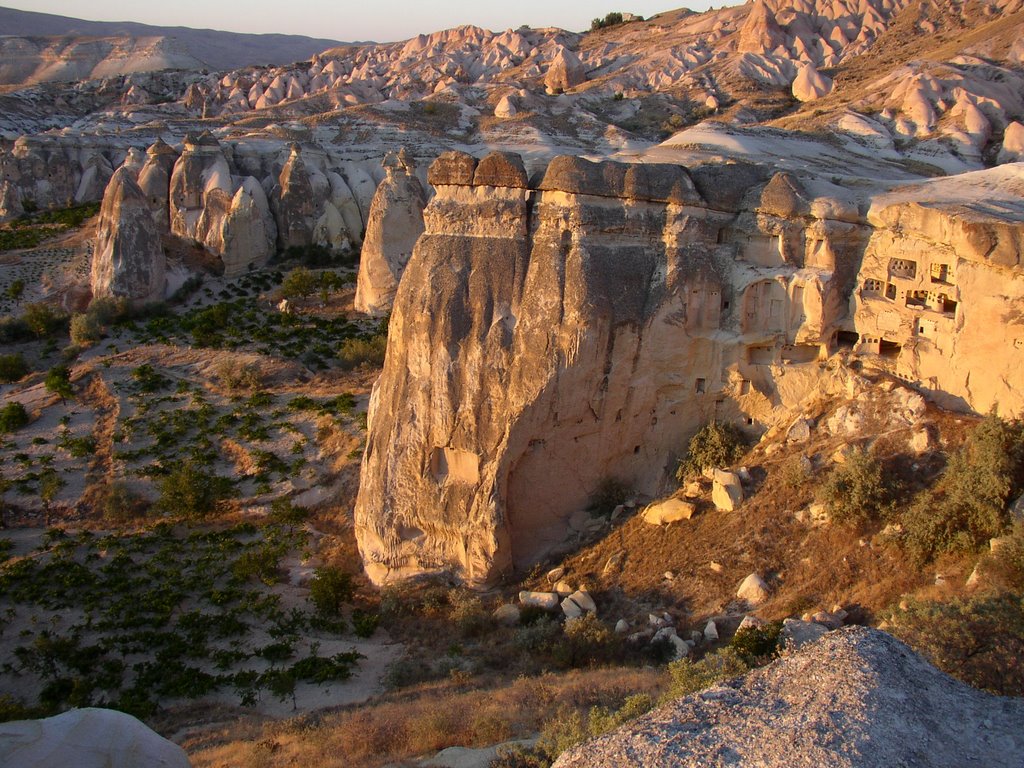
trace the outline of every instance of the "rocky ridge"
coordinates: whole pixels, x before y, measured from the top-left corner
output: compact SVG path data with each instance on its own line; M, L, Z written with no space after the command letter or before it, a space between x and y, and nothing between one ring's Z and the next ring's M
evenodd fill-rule
M1019 766L1024 759L1020 727L1024 719L1024 701L982 693L938 671L895 638L878 630L853 627L830 633L804 648L746 676L675 701L607 735L570 750L555 763L556 768L616 766L673 766L754 764L768 768L798 764L850 766L906 765L940 768L964 765Z
M370 577L379 583L426 571L452 570L470 583L485 583L536 562L562 542L574 512L584 508L603 480L613 477L653 498L670 489L681 446L707 420L731 421L754 435L790 422L808 398L852 387L849 353L934 391L936 396L984 411L997 401L1007 412L1020 410L1016 347L990 334L994 316L1011 336L1016 326L1003 309L1024 283L1014 246L1023 225L1011 212L1020 169L1007 167L983 173L976 180L991 199L943 203L941 181L892 193L864 215L856 202L831 196L815 181L745 163L696 165L598 163L560 156L531 184L518 157L497 152L478 162L468 155L449 152L434 162L427 177L437 193L424 212L424 230L396 294L384 371L371 399L368 440L356 509L356 533ZM1001 350L1006 373L986 384L971 383L984 337Z

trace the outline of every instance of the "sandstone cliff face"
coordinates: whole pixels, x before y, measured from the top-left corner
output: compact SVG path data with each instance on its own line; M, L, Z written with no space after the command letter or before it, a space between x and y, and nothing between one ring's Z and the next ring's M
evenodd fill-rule
M868 216L875 229L865 253L856 291L851 296L851 308L860 337L857 350L880 360L896 374L931 391L931 397L950 407L968 407L984 412L995 406L1002 415L1020 414L1024 406L1024 311L1024 271L1020 262L1024 247L1024 170L1015 165L935 181L877 198Z
M426 194L415 173L411 159L403 153L389 153L384 162L386 177L378 187L371 204L365 236L360 256L360 264L354 306L357 311L376 316L382 316L390 312L400 279L417 241L424 230L423 211L426 204Z
M105 193L101 209L96 243L91 270L91 289L94 297L110 296L123 297L139 304L163 299L166 279L166 260L162 245L160 229L154 221L145 195L134 179L130 168L120 168L115 173Z
M423 571L450 569L471 583L484 583L513 568L526 568L563 539L569 514L582 507L604 478L619 478L645 494L663 490L687 437L709 418L741 419L755 427L827 382L816 361L826 353L845 309L844 274L831 260L858 234L858 225L814 218L814 203L803 200L802 220L789 233L776 208L786 213L801 200L784 178L766 186L764 212L751 212L743 230L736 230L737 211L723 208L722 186L735 188L756 169L728 165L690 175L680 166L597 164L566 156L553 160L537 189L529 189L521 163L499 154L477 163L468 156L448 152L432 166L428 179L438 192L425 211L425 227L395 297L385 368L371 399L369 433L356 509L357 535L370 578L379 583Z

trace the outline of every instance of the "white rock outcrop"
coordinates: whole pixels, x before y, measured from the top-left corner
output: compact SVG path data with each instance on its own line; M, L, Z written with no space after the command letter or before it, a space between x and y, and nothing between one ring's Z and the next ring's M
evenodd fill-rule
M939 671L894 637L877 630L853 627L830 633L806 647L744 677L683 698L659 708L613 732L577 746L559 758L554 768L630 768L653 765L662 768L722 764L726 754L729 764L784 768L795 765L826 765L844 768L872 768L885 765L909 765L932 768L972 765L1016 768L1024 759L1020 725L1024 720L1024 702L978 691Z
M183 749L162 737L133 717L118 711L94 708L72 710L56 716L40 720L14 721L0 724L0 763L7 768L41 768L45 766L73 766L83 768L188 768L190 763Z

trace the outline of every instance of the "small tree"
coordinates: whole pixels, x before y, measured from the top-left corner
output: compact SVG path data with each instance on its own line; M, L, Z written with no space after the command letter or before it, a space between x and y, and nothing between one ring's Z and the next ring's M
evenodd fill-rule
M317 279L312 272L304 267L298 267L288 273L285 277L282 283L281 290L282 295L287 298L292 299L300 297L305 298L313 294L317 287Z
M0 411L0 434L16 431L29 423L29 416L23 405L19 402L8 402Z
M160 482L160 494L157 505L160 510L171 515L180 515L189 519L203 519L215 510L219 502L229 497L231 492L230 480L207 473L193 462L185 462L177 467Z
M32 333L39 338L45 338L54 332L65 321L65 316L61 315L48 305L43 303L32 303L27 306L24 313L23 320Z
M66 403L68 398L72 398L74 394L70 379L70 372L67 366L63 365L57 365L50 369L45 380L45 388L49 391L59 396L62 403Z
M319 614L326 616L339 616L343 604L351 600L354 589L350 575L333 566L323 566L315 570L314 575L310 583L310 598Z
M16 279L7 287L7 296L16 303L20 302L26 286L25 281L21 279Z
M838 466L827 476L820 490L819 497L828 507L830 519L838 523L860 527L885 518L891 513L895 489L886 477L880 461L866 450L856 449L850 453L844 464Z
M730 423L721 423L712 421L700 429L690 440L685 458L680 463L677 472L677 481L682 482L700 475L704 470L728 466L738 460L745 453L746 443L744 436L736 426Z
M18 353L0 355L0 382L8 383L20 380L29 372L29 368L23 356Z

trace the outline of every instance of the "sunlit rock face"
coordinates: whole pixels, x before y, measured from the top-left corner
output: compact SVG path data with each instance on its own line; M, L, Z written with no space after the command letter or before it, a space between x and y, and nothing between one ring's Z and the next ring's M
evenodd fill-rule
M163 250L160 229L154 220L146 197L134 178L130 166L115 171L103 199L91 271L91 286L94 297L110 296L123 297L140 304L163 299L166 277L166 258Z
M409 155L404 150L398 153L389 153L383 162L387 175L379 185L371 203L365 237L360 255L360 265L354 306L357 311L381 317L390 311L401 275L424 228L423 211L426 204L426 194L415 173L415 168Z
M838 378L818 370L846 311L843 282L853 275L832 263L867 238L862 224L816 219L791 178L767 179L761 170L744 164L689 171L679 166L594 163L571 157L556 158L533 190L517 158L497 154L478 163L467 155L447 152L433 165L428 178L438 193L425 210L425 228L401 281L393 308L386 365L371 400L369 435L356 511L357 534L369 574L378 583L426 571L453 570L469 583L483 584L510 570L527 568L564 538L570 513L583 507L603 478L616 477L647 494L664 489L687 437L712 416L764 424L817 388L836 384ZM756 190L742 216L738 204L752 185Z

